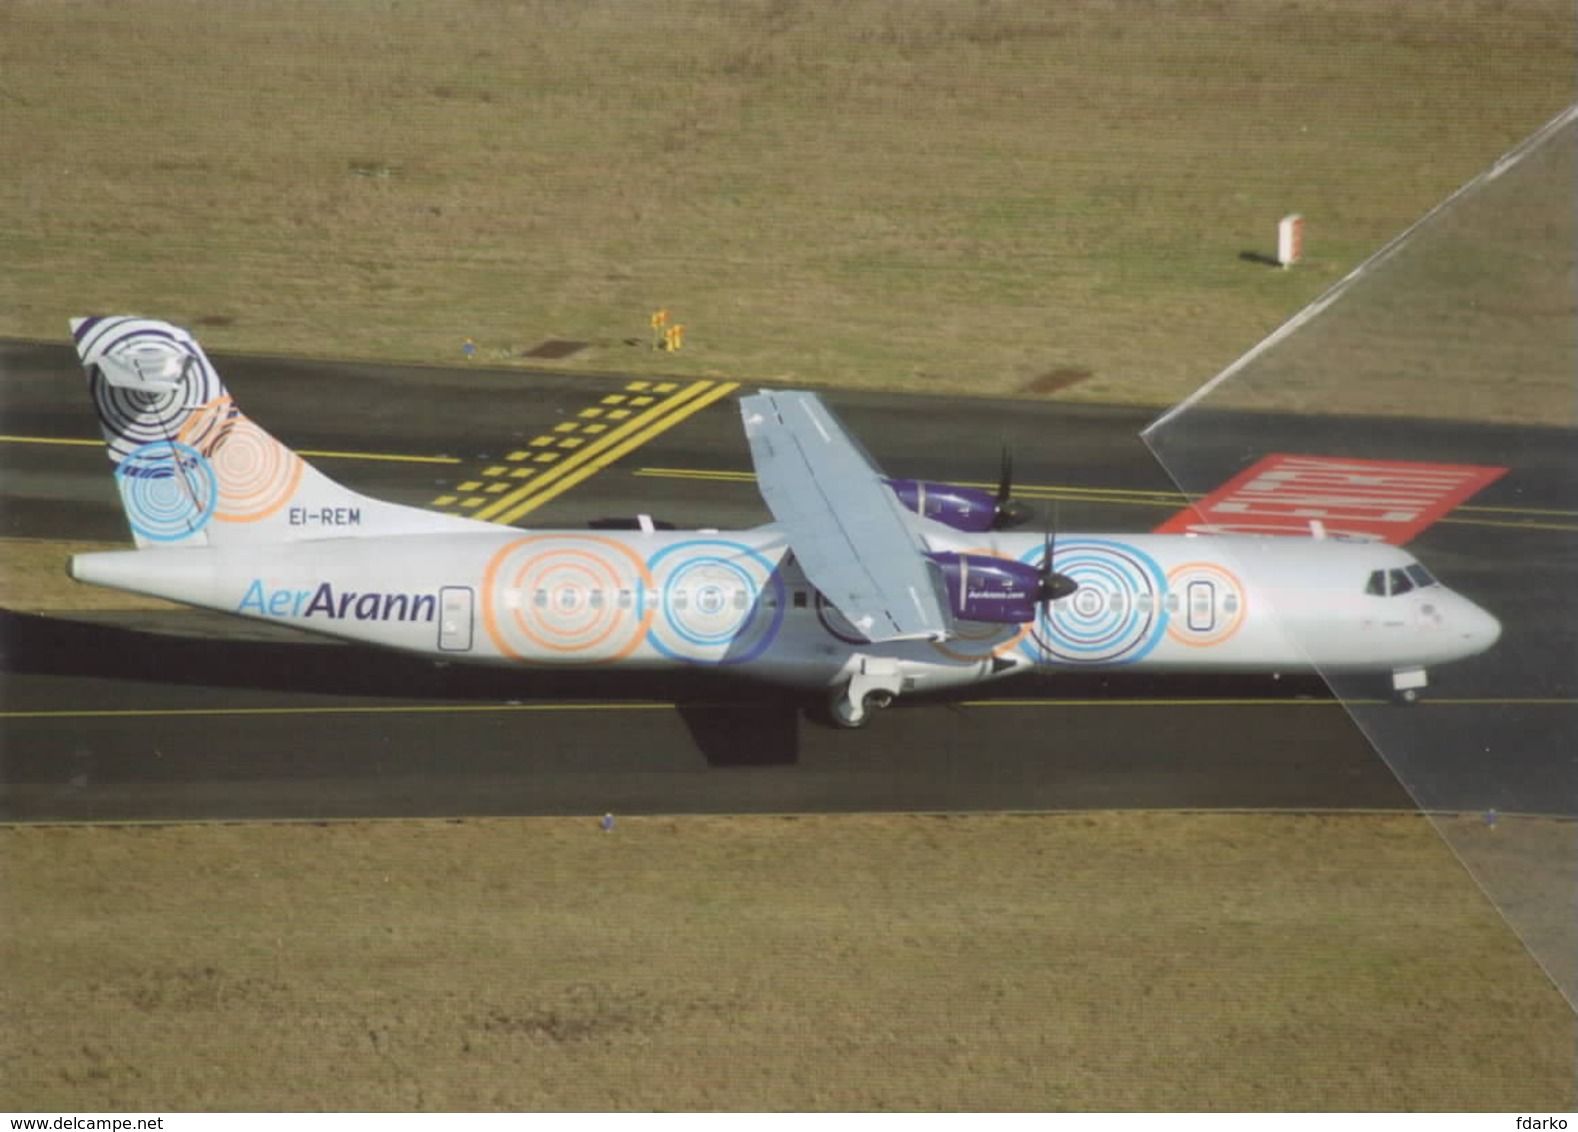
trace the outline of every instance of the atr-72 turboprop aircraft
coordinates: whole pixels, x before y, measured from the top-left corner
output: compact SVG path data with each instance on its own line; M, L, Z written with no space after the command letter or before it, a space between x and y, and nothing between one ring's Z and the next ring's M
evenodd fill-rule
M1500 636L1497 619L1440 583L1410 555L1390 545L1320 538L1014 533L1028 510L1000 492L885 477L813 393L762 392L739 401L761 492L776 521L748 531L712 530L530 531L374 500L331 481L239 412L199 344L185 330L154 320L113 316L71 322L137 550L76 555L69 572L78 580L441 659L503 665L715 669L826 694L834 722L856 728L898 695L955 688L1033 671L1103 668L1277 672L1306 667L1387 674L1400 698L1412 699L1426 682L1426 667L1478 654Z

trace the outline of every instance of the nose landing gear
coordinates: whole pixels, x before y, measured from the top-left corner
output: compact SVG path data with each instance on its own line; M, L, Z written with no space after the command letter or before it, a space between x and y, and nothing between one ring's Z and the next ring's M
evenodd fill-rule
M1420 691L1428 685L1428 676L1426 670L1421 667L1395 669L1392 676L1392 702L1402 707L1418 702Z

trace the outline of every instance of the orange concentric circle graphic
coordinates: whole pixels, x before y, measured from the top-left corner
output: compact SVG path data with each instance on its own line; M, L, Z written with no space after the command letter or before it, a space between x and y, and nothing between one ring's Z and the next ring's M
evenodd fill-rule
M1206 647L1222 643L1238 632L1247 612L1248 603L1246 590L1239 578L1229 570L1213 562L1199 561L1176 566L1168 571L1169 614L1167 628L1169 637L1181 644L1193 647Z
M294 496L305 466L304 461L239 412L227 395L208 402L194 410L181 429L180 440L204 454L212 465L219 489L214 519L228 522L255 522L275 513Z
M641 557L616 541L593 535L543 534L517 538L496 552L485 570L482 588L482 619L485 630L501 654L526 662L585 664L607 663L630 655L644 640L653 617L649 594L654 582Z

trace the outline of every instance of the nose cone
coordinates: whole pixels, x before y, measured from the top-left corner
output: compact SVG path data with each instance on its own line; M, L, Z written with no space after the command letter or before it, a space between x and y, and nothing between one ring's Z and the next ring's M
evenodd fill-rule
M1503 628L1498 619L1487 611L1464 598L1460 615L1454 619L1461 626L1455 625L1465 644L1469 646L1471 655L1486 651L1498 642Z

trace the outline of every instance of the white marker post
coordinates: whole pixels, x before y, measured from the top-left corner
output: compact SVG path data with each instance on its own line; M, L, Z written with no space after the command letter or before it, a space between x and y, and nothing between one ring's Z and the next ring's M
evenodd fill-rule
M1285 270L1299 261L1302 254L1304 223L1303 216L1296 214L1291 214L1281 219L1278 228L1278 241L1277 262Z

